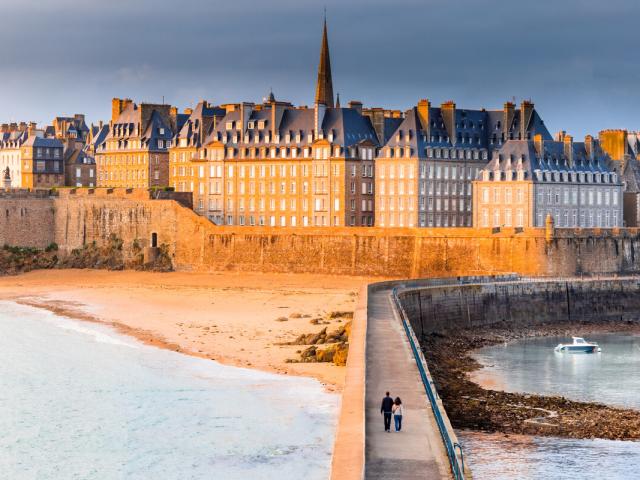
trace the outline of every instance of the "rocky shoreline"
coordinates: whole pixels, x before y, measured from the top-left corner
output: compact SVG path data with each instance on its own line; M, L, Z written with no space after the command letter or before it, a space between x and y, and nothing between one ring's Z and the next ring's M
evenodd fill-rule
M544 325L514 331L506 327L486 328L479 330L461 330L425 335L421 340L422 348L438 391L453 427L490 432L567 437L572 438L599 438L615 440L640 440L640 411L613 407L602 404L573 401L560 396L548 396L514 393L485 389L470 380L468 373L483 367L471 355L471 351L487 346L524 338L546 336L569 336L578 329L583 334L617 332L640 333L640 323L606 323L601 325L573 323L572 324Z

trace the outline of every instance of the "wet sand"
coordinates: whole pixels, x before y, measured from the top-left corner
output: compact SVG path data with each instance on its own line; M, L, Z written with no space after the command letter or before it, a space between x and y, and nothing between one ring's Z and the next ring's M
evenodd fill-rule
M47 309L73 318L110 324L123 333L132 335L146 343L218 361L222 363L280 373L313 377L324 383L329 390L341 390L344 383L345 368L326 363L286 363L287 359L297 358L301 347L280 345L294 339L302 333L316 333L326 326L330 332L344 324L347 319L331 319L327 325L312 325L309 320L320 317L326 318L332 312L354 312L359 287L372 281L366 278L295 274L253 274L219 273L209 274L174 272L162 273L127 271L71 270L40 270L16 276L0 277L0 298Z

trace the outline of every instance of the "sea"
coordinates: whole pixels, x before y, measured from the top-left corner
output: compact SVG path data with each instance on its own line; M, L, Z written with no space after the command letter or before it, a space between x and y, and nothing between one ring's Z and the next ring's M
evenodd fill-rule
M268 373L223 365L215 362L145 345L105 326L62 317L45 310L0 300L0 478L16 480L81 479L163 479L325 479L329 477L332 450L339 408L339 395L326 392L317 380Z
M571 343L571 337L549 337L525 339L482 348L472 355L485 367L473 373L472 379L487 388L512 392L552 395L561 395L573 400L598 402L620 407L640 409L640 336L625 334L600 334L588 336L587 340L598 342L603 351L596 354L572 354L555 352L554 347L560 343ZM577 477L600 478L610 480L640 479L640 442L593 439L582 440L547 437L495 434L466 431L457 432L475 480L524 479L573 479Z

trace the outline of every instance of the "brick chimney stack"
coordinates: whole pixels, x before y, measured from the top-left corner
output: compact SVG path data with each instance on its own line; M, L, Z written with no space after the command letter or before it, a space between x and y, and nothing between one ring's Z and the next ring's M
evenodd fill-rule
M456 105L454 101L450 100L441 104L441 112L444 122L451 144L455 145L457 140L456 129L455 115L456 109Z
M504 140L509 140L509 133L515 114L515 104L511 102L504 102L503 119L503 123L502 127Z
M534 104L530 100L526 100L521 103L520 110L520 139L526 140L530 122L533 116Z
M29 136L30 136L34 135L37 127L37 124L34 122L29 122L27 129L28 135Z
M361 101L352 100L348 102L348 108L355 110L360 114L362 114L363 109L363 105Z
M129 105L133 103L132 99L128 99L112 98L112 122L115 122L120 115Z
M429 99L421 99L418 103L417 108L418 116L424 133L427 137L428 140L430 136L430 109L431 105Z
M544 155L544 139L542 135L543 134L536 134L534 137L534 146L538 157L543 157Z
M569 166L573 166L573 138L571 135L565 134L563 140L564 150L564 154L568 162Z
M594 139L591 135L586 135L585 138L585 149L587 157L590 161L593 161L595 157L595 153L594 148L595 148Z

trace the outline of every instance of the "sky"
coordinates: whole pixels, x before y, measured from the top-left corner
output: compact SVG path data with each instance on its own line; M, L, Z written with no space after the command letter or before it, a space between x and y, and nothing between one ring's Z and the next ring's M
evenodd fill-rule
M276 98L307 106L313 103L324 6L327 12L334 87L344 106L351 98L372 106L406 110L425 97L435 105L453 99L459 108L501 109L504 101L532 99L550 131L566 130L577 138L607 128L640 129L640 63L638 56L640 41L640 2L634 0L327 0L320 2L300 0L82 0L0 0L0 122L23 121L50 123L54 116L86 113L88 121L110 120L111 97L128 97L140 102L170 103L183 109L205 99L215 104L262 100L272 88Z

